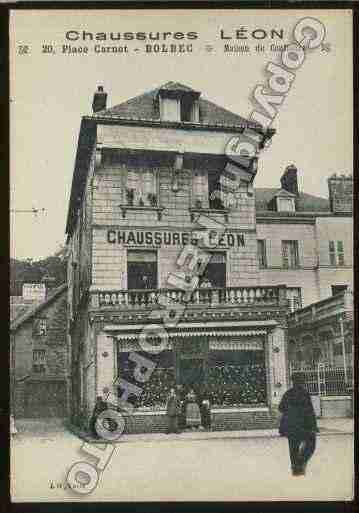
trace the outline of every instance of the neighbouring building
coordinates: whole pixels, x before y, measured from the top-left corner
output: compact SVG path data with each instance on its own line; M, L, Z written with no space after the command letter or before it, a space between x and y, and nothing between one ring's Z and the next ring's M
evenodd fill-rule
M10 324L10 346L11 410L16 418L42 418L67 417L69 408L68 365L67 308L67 283L50 291L42 301L35 300L31 305L28 300L18 301L13 300L11 304L23 307L22 311L18 312L12 307L14 317Z
M126 397L136 408L127 421L126 431L136 432L165 429L164 407L169 388L175 384L211 393L214 428L268 426L273 423L281 396L289 385L289 362L287 356L287 316L289 312L319 300L342 287L352 284L352 217L348 205L350 177L333 177L329 182L330 200L298 192L296 166L288 165L276 189L253 189L254 172L248 176L244 173L236 194L235 206L227 207L225 194L214 194L222 189L230 162L225 152L228 141L249 127L263 143L272 136L261 127L201 97L201 93L181 84L170 82L159 88L107 109L107 95L100 86L94 97L92 115L84 116L81 124L66 228L68 239L68 312L71 355L71 418L74 423L87 425L97 397L110 392L121 402ZM163 304L182 305L186 276L191 274L191 259L178 259L184 248L196 246L210 224L215 243L209 253L209 261L178 323L165 329L169 340L165 349L155 354L146 353L140 337L144 327L163 322ZM213 226L224 226L224 234L216 238ZM154 333L152 343L157 344L158 336Z

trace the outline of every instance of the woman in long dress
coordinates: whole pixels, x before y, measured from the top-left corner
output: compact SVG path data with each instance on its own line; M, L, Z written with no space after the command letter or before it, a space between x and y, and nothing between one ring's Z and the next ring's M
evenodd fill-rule
M186 407L186 423L187 427L194 428L198 428L201 424L201 417L199 405L198 405L196 396L193 390L190 390L186 398L187 402Z

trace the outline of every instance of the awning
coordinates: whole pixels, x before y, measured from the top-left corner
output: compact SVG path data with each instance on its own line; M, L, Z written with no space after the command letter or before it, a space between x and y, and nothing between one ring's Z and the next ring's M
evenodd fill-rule
M224 337L248 337L262 335L266 335L266 330L245 330L241 331L227 331L223 332L213 331L208 332L206 331L184 332L177 332L169 333L169 338L190 338L202 336L211 337L215 337L219 338ZM116 335L112 336L119 341L124 340L138 340L139 334L130 333L132 334L126 334Z

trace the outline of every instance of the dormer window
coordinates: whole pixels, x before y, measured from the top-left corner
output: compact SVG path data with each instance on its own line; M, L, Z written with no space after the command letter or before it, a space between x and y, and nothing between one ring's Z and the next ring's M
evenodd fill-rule
M295 212L295 203L294 198L289 198L277 197L277 211L280 212Z
M199 123L199 100L200 93L178 83L169 82L159 90L158 96L160 115L162 121L188 122Z
M175 121L179 122L181 119L181 114L180 103L179 99L173 98L160 98L160 114L161 120L170 121Z
M283 189L278 190L268 205L270 209L279 212L296 212L296 202L295 204L296 195L287 191Z

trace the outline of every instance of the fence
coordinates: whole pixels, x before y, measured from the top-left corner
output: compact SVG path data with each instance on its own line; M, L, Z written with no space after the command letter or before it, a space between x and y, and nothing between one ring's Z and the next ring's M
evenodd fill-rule
M346 396L352 394L353 382L353 368L336 367L322 364L319 364L315 367L295 367L291 366L291 376L300 375L306 389L311 395L330 396Z

